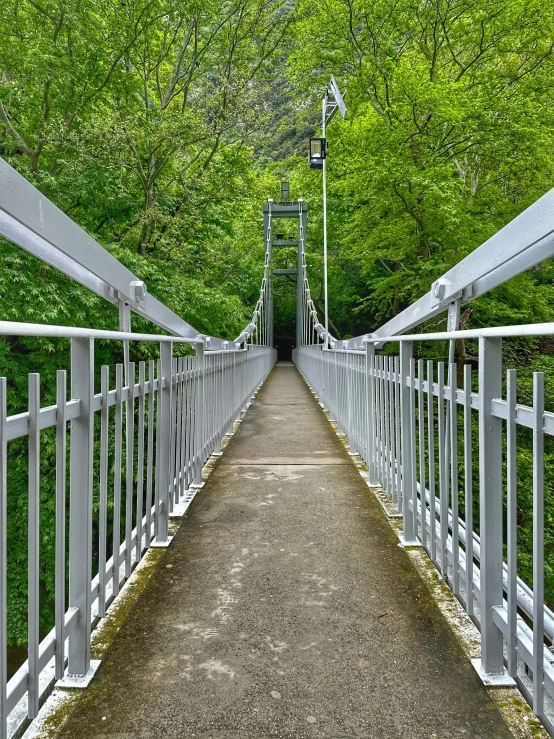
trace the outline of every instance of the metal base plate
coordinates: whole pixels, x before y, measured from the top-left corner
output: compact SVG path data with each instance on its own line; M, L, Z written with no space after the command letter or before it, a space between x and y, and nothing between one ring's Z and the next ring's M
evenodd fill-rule
M408 547L412 548L415 547L420 548L423 546L419 540L406 540L401 532L398 537L399 539L399 547L404 548L408 548Z
M509 676L506 670L500 674L489 674L484 672L481 665L481 658L476 659L472 659L471 663L485 686L492 687L515 687L516 685L515 680Z
M173 536L171 536L164 542L158 542L154 541L150 544L150 548L168 548L173 538Z
M174 505L173 510L168 514L170 519L182 518L188 508L189 504L184 504L186 503L182 502L177 505Z
M91 660L88 672L84 676L74 675L70 675L66 673L62 679L57 681L55 685L56 688L61 688L82 689L88 687L88 686L95 675L101 663L100 660Z
M176 505L174 505L173 509L169 514L169 518L182 518L187 511L191 504L196 494L197 490L190 488L186 492L184 498Z
M223 452L221 451L217 452L213 452L212 455L213 456L219 457L223 455Z
M204 487L205 483L203 482L199 483L194 483L190 485L190 488L192 488L196 490L198 490Z

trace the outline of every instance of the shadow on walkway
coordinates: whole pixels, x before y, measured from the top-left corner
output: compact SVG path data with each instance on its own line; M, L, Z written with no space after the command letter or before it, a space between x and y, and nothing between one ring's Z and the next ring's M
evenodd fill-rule
M274 369L206 485L103 662L98 675L78 703L60 735L65 738L170 739L264 739L269 737L398 738L454 737L500 739L512 736L405 553L401 549L376 502L293 365L282 363Z

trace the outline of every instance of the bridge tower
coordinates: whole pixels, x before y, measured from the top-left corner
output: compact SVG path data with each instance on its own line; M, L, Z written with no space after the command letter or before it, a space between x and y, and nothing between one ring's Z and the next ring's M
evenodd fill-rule
M271 263L274 248L297 246L297 265L295 269L279 268L271 271L272 276L278 276L295 275L297 284L296 293L296 347L301 346L301 334L303 303L302 263L305 258L305 240L308 211L308 205L302 199L292 202L283 197L284 193L288 194L288 185L285 191L283 187L287 183L282 183L282 197L281 202L275 202L270 198L263 208L264 222L264 230L266 245L266 253ZM296 239L289 239L287 235L279 233L273 228L273 219L293 219L297 221Z

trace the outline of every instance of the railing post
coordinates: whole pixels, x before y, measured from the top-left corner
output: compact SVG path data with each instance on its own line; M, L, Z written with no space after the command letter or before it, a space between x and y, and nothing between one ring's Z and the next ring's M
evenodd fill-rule
M480 609L481 631L481 659L473 662L478 672L486 684L503 685L514 685L513 681L504 669L503 656L503 636L501 630L494 622L494 609L503 605L503 508L502 485L502 420L492 414L492 400L502 396L502 338L479 338L479 461L480 509Z
M355 457L358 453L356 435L356 414L357 410L356 383L355 354L346 354L346 362L347 410L348 428L347 432L349 443L349 454Z
M325 375L324 355L322 349L316 344L314 345L319 347L316 351L318 352L318 361L319 379L320 385L319 400L319 404L321 408L326 408L326 399L327 385Z
M2 617L0 621L0 737L7 737L7 721L8 717L7 704L7 692L6 688L7 682L7 621L6 617L7 611L7 441L6 428L7 406L7 382L5 377L0 377L0 384L0 613Z
M198 372L195 399L195 454L193 468L193 481L191 487L198 489L202 487L202 475L204 447L205 396L204 398L206 361L205 354L205 342L196 345L196 356Z
M400 379L401 427L401 463L402 477L401 481L402 499L403 531L401 541L404 546L419 546L419 542L416 538L414 522L416 511L410 509L410 504L413 500L416 481L414 475L413 453L414 447L414 436L415 430L413 426L414 416L411 406L412 400L412 392L407 383L413 356L413 345L411 341L400 341Z
M368 458L367 462L368 468L368 483L373 486L378 485L375 462L376 458L375 431L375 348L374 343L366 342L366 402L368 445Z
M240 407L238 416L238 420L241 420L242 414L246 412L247 398L247 373L248 351L248 343L245 342L243 351L245 352L241 355L240 368L241 398L240 403Z
M71 398L80 401L80 415L71 421L70 434L70 510L69 533L69 608L78 610L79 615L75 627L69 636L68 666L66 675L58 684L65 687L87 687L100 662L90 660L92 555L92 498L94 413L92 408L94 393L94 340L87 338L72 338L71 343Z
M160 371L158 379L158 412L157 423L159 427L158 440L158 446L156 456L156 500L155 513L157 520L157 524L155 540L151 543L151 547L167 547L172 539L168 534L169 506L169 493L171 416L172 377L173 363L173 341L161 341L160 346Z

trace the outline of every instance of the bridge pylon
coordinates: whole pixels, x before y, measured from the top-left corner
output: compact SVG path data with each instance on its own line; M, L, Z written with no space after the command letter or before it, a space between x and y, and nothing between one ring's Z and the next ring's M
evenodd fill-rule
M264 231L266 243L266 257L271 263L273 248L297 246L297 269L276 269L271 272L271 276L285 276L296 275L297 279L296 302L296 347L302 346L302 333L304 304L303 297L304 286L302 285L305 261L305 240L308 212L308 206L301 198L295 202L275 202L270 198L263 208L264 222ZM297 239L285 238L283 234L273 233L273 219L297 219ZM271 336L273 340L273 331L271 327Z

